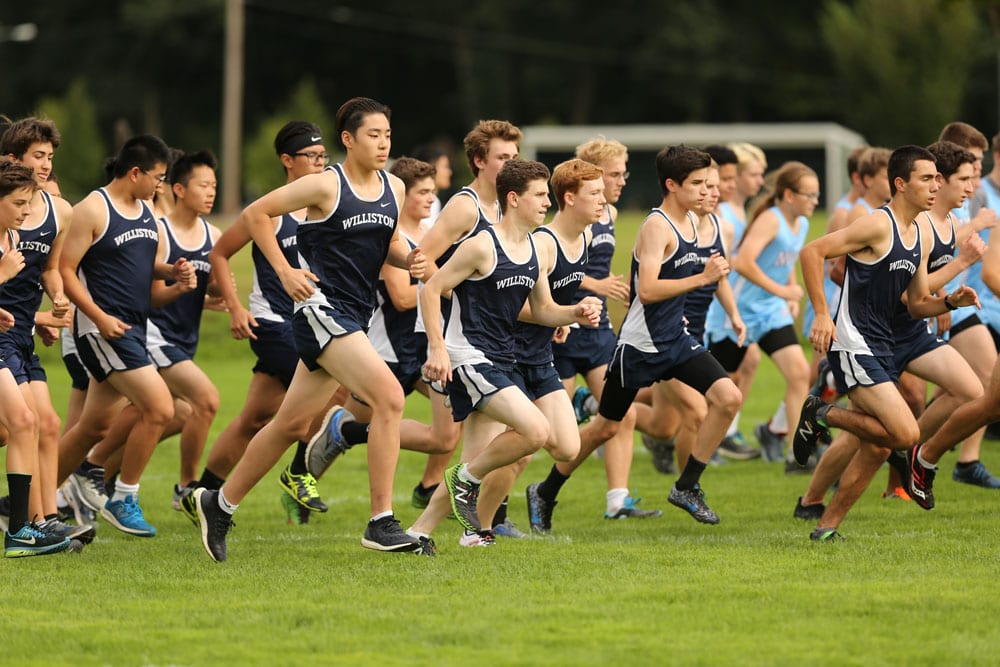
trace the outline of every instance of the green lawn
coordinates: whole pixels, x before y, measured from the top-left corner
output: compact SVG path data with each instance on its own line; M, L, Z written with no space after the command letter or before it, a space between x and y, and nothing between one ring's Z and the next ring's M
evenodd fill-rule
M553 538L500 542L492 549L460 549L458 523L447 521L437 532L438 558L373 553L359 546L368 507L364 450L351 450L319 484L330 510L303 527L287 526L280 505L276 471L243 501L229 542L229 562L215 565L202 550L196 529L169 506L178 464L176 438L160 445L143 480L143 507L160 534L152 539L130 538L102 524L96 541L81 553L0 562L0 584L5 592L0 632L10 665L306 664L731 665L800 665L997 664L1000 636L996 621L1000 535L995 527L999 494L952 483L947 457L937 486L938 508L926 513L911 503L880 499L881 475L842 526L845 542L813 545L807 538L812 526L792 518L792 511L807 482L805 476L786 477L781 466L756 461L709 468L703 479L709 502L722 518L719 526L700 525L665 501L673 480L655 473L642 446L637 444L632 479L646 507L663 507L664 517L635 522L603 520L605 482L601 462L595 459L566 484L555 512ZM220 386L223 400L213 439L241 407L253 358L246 344L229 340L225 315L207 313L199 361ZM765 359L742 416L745 434L773 409L782 392L772 365ZM423 457L403 451L396 479L395 507L405 526L417 516L408 497L423 467ZM512 519L526 528L524 486L543 477L552 462L540 454L516 485L511 500ZM63 408L68 387L55 355L45 352L56 407ZM624 268L639 216L626 216L620 225L619 270ZM986 443L983 461L1000 471L997 443ZM411 397L412 415L426 415L424 399Z

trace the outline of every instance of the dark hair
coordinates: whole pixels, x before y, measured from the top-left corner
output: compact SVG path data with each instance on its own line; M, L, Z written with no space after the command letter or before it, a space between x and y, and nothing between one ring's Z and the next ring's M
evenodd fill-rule
M296 120L286 123L277 133L274 140L274 148L278 157L284 154L291 155L308 146L323 144L322 132L319 126L307 121Z
M412 158L433 165L443 156L450 157L447 151L439 145L435 144L424 144L414 148L411 154Z
M61 139L60 134L53 121L32 117L25 118L13 121L4 116L0 116L0 120L5 121L7 125L0 137L0 154L6 155L13 154L20 161L34 143L50 143L54 149L59 147Z
M729 164L739 165L739 161L735 152L731 149L722 145L708 145L703 150L710 155L719 168Z
M524 194L527 190L529 183L536 180L548 181L550 177L549 169L543 164L535 161L519 159L511 159L504 164L497 176L497 193L502 213L506 212L508 194L512 192L518 195Z
M33 174L33 169L20 164L6 157L0 157L0 197L4 197L17 190L24 188L29 188L33 193L38 186Z
M917 161L924 160L935 162L935 156L925 148L914 145L906 145L895 149L890 156L887 167L891 196L896 194L895 178L900 178L908 182Z
M433 178L436 174L436 168L430 164L424 161L410 157L401 157L394 162L389 172L398 177L403 181L407 193L420 180L426 178Z
M126 175L131 168L136 167L143 171L147 171L159 164L169 165L170 159L169 147L160 138L153 135L146 134L137 136L130 139L124 144L116 157L110 158L105 164L105 169L110 179L120 178Z
M943 129L937 141L949 141L954 143L965 149L976 148L985 151L989 146L985 136L977 129L968 123L958 121L947 124Z
M354 136L361 126L366 116L373 114L383 114L391 122L391 111L389 107L375 100L365 97L355 97L345 102L336 112L335 125L338 141L342 142L340 138L344 131Z
M960 166L964 164L974 164L977 158L969 151L950 141L939 141L927 146L927 150L933 155L939 173L946 180L956 173Z
M706 152L683 145L676 146L668 146L660 150L655 159L656 170L662 194L666 195L668 191L666 184L667 179L672 180L679 185L683 183L693 171L710 167L713 158Z
M174 161L169 170L169 181L172 186L178 183L186 186L195 167L202 166L206 166L210 168L214 171L218 168L218 163L216 158L212 152L207 150L204 150L192 153L184 153Z

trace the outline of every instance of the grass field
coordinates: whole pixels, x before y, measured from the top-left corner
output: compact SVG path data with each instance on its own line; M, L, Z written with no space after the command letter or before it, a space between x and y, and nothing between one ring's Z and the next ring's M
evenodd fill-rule
M442 664L531 665L797 665L998 664L999 543L997 493L951 482L952 457L945 459L937 488L938 508L926 513L911 503L880 499L881 475L842 526L843 543L813 544L807 538L812 526L792 518L792 511L808 480L802 476L786 477L781 466L755 461L710 468L702 479L720 526L700 525L665 501L673 479L655 473L641 444L636 447L632 481L647 506L665 510L662 518L631 522L603 520L605 481L601 462L593 459L563 488L551 538L500 542L492 549L461 549L457 522L445 522L436 534L440 554L435 559L370 552L359 546L368 507L364 450L350 451L319 484L331 510L302 528L285 524L275 471L243 501L229 543L229 562L215 565L203 552L196 529L169 505L178 467L176 438L159 446L143 480L142 506L160 534L152 539L131 538L102 524L97 540L81 553L0 562L0 586L4 591L0 630L7 665L137 665L270 664L419 665ZM241 407L253 359L246 345L228 339L228 317L207 313L199 362L222 389L222 407L212 433L213 439ZM765 359L743 412L742 429L746 434L774 408L782 392L772 365ZM393 503L405 527L417 516L408 499L423 466L422 456L402 452ZM516 485L510 503L512 519L526 528L524 486L544 476L552 462L539 455ZM68 385L55 354L44 352L56 407L65 407ZM618 271L624 269L638 217L629 215L619 227ZM1000 471L997 442L984 445L984 462ZM409 402L414 416L428 414L419 396Z

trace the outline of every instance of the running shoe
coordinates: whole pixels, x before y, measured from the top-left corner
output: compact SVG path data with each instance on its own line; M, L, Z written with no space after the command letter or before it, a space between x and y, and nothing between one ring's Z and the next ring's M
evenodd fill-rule
M227 558L227 548L226 537L233 526L232 515L224 511L219 505L219 492L198 487L193 494L202 535L202 545L214 562L225 562Z
M354 417L349 411L338 405L334 405L325 415L316 434L308 442L305 452L306 469L318 480L339 456L348 450L352 446L347 443L342 434L341 428L344 423L356 421Z
M301 505L287 493L280 493L280 501L287 517L287 521L289 525L303 525L308 524L310 516L312 512Z
M459 474L465 464L460 462L444 471L444 482L448 489L448 496L451 501L451 508L459 522L467 530L478 531L483 528L479 523L478 507L479 503L479 490L480 484L465 481Z
M85 545L91 543L96 536L96 527L91 525L71 525L57 519L46 520L38 527L49 535L53 535L57 537L65 537L71 540L78 540Z
M127 494L123 500L108 500L105 507L101 509L101 515L116 528L126 533L141 537L151 537L157 534L156 528L146 522L136 494Z
M493 532L488 530L472 531L466 529L459 541L459 545L465 547L487 547L494 546L496 542L495 537Z
M674 484L669 494L668 499L670 503L688 512L697 521L708 524L718 524L720 520L716 513L708 507L705 501L705 495L699 484L692 489L682 491Z
M577 387L573 395L572 402L578 426L588 421L591 416L585 408L585 403L588 398L592 396L591 391L585 387Z
M844 540L843 536L835 529L831 528L817 528L810 533L810 540L818 542L830 542Z
M810 521L818 521L822 516L825 510L825 505L821 503L803 505L802 501L802 497L799 497L793 514L794 518Z
M361 542L362 546L370 549L387 552L418 552L423 548L419 539L407 534L401 527L395 516L388 515L376 520L369 520Z
M515 524L507 517L503 522L493 527L492 531L495 536L514 539L525 539L529 537L527 534L517 528Z
M80 468L71 474L69 479L78 499L88 508L95 512L101 512L109 500L105 488L104 469L100 467L95 467L83 472Z
M625 499L623 506L613 513L605 513L605 519L649 518L662 516L662 511L658 509L652 510L640 509L637 504L641 502L642 498L629 495Z
M802 407L799 420L793 438L793 452L795 460L799 465L804 466L808 463L809 457L815 453L819 442L824 436L829 437L829 429L818 422L817 411L825 405L819 398L810 395L806 397Z
M538 493L538 489L541 483L533 483L527 487L526 492L527 505L529 514L529 523L532 531L539 534L548 534L551 530L551 522L553 510L558 501L549 501L543 498Z
M770 463L779 462L784 460L784 437L770 430L770 422L763 422L754 425L754 434L760 446L759 454L765 461Z
M745 438L741 433L737 432L723 438L717 451L722 456L730 459L739 460L749 460L760 457L762 454L761 450L756 449L747 445Z
M281 474L279 478L279 484L292 499L309 511L320 512L326 512L329 508L321 499L316 484L316 478L310 473L296 474L291 471L291 463Z
M197 486L197 482L191 482L187 485L182 487L179 485L174 484L172 504L173 509L177 511L184 511L183 501L185 497L190 497Z
M908 492L912 499L923 509L930 510L936 505L933 493L933 484L937 468L926 468L919 462L918 457L920 445L916 445L907 452L907 459L910 471Z
M66 550L70 544L70 538L47 533L32 521L23 526L16 533L12 534L8 531L4 532L5 540L4 556L8 558L28 557L55 553Z
M641 439L643 444L650 453L654 468L661 474L677 474L677 470L674 462L674 439L663 440L641 433Z
M434 493L439 485L436 484L425 490L423 489L422 484L418 484L414 489L411 496L411 505L418 509L425 509L428 505Z
M964 465L956 464L952 474L952 479L956 482L978 486L990 489L996 489L1000 488L1000 478L992 475L986 467L979 461L976 461L971 464Z

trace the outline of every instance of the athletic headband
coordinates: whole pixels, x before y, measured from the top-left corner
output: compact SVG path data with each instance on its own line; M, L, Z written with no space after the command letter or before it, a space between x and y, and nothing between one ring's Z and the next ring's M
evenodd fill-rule
M293 155L304 148L312 146L321 145L324 143L321 134L304 133L290 137L279 150L279 155L284 154Z

